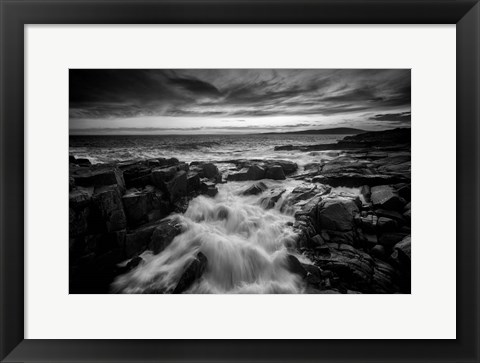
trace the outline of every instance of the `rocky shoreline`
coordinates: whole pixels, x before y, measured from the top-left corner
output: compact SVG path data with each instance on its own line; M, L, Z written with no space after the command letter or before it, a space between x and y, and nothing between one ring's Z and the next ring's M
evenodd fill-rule
M335 144L302 146L290 145L278 145L275 151L296 150L306 152L325 151L330 158L299 168L296 163L286 160L227 160L215 163L198 161L187 164L173 158L164 158L97 165L91 165L87 159L80 159L70 156L69 201L70 245L70 293L108 293L114 278L133 269L143 262L140 256L146 249L155 254L161 253L185 227L171 214L185 212L191 199L200 195L215 197L220 183L241 182L245 184L244 195L258 195L263 209L277 208L294 214L295 220L291 227L296 232L297 238L285 260L287 268L301 277L307 293L410 293L410 252L411 184L410 129L398 129L381 132L370 132L346 137ZM181 293L187 291L208 268L208 258L200 251L188 264L173 291L148 291L152 293ZM291 192L282 187L268 187L262 180L296 180L299 184Z

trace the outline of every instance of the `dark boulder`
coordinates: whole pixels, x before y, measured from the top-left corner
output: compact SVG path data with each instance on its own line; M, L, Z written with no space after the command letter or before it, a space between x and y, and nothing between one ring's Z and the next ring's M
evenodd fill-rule
M169 166L171 167L166 167L156 168L152 170L152 180L155 186L156 186L161 189L166 190L166 183L172 179L176 174L178 172L178 168L175 166Z
M276 146L274 147L274 151L287 151L294 150L297 148L290 144L288 145Z
M259 182L252 185L248 188L241 194L246 195L256 195L261 193L267 189L267 187L263 182Z
M148 187L142 190L133 189L126 192L126 193L122 198L125 213L129 226L135 227L141 224L146 223L160 219L164 217L170 213L172 208L170 202L165 197L164 193L161 191L152 187Z
M394 175L370 174L366 174L355 172L337 172L333 173L323 173L314 177L311 181L329 185L333 187L338 187L342 186L347 187L360 187L364 185L373 186L396 183L401 182L406 180L406 178L402 176Z
M247 180L259 180L264 178L265 176L265 169L258 165L254 164L248 168L247 175Z
M92 233L97 233L112 232L125 229L127 224L126 218L123 207L121 196L117 188L113 186L101 190L93 195L92 200L89 218L89 228Z
M360 189L360 195L362 196L364 204L365 203L370 203L371 201L371 190L369 186L367 185L363 185Z
M298 169L298 165L295 163L291 161L285 160L276 160L273 162L277 165L281 166L285 175L288 175L293 173L297 171Z
M411 259L411 237L409 236L405 236L401 241L394 245L393 249L394 251L391 258L400 263L403 261L410 261Z
M405 236L405 234L400 232L391 232L389 233L385 233L380 236L379 240L379 244L380 244L389 249L402 240Z
M69 178L69 191L72 191L75 187L75 182L74 178L70 177Z
M385 259L386 255L386 251L384 246L377 244L372 248L370 252L372 256L382 259Z
M375 214L379 217L384 217L395 220L398 224L400 226L404 224L405 220L402 214L396 211L379 208L380 209L375 209Z
M378 231L382 233L387 232L391 232L395 231L398 227L398 225L396 221L392 219L385 217L379 217L378 220L377 225Z
M125 253L127 258L130 258L143 252L149 247L153 233L157 226L156 224L150 224L152 225L143 226L126 234L125 243Z
M138 162L136 163L120 165L121 170L122 169L125 182L126 188L140 188L144 187L153 183L151 173L151 166L150 162L148 165L142 162Z
M85 240L86 246L86 253L90 252L94 253L97 257L101 255L106 254L112 251L121 251L118 255L118 259L115 263L121 262L125 257L123 253L125 244L125 238L126 234L125 230L121 230L123 231L119 231L86 236Z
M218 168L215 164L211 163L206 163L202 165L203 175L203 177L210 179L216 179L218 178L220 174Z
M176 287L173 292L175 294L179 294L184 292L190 288L195 282L199 280L205 271L207 267L208 261L206 256L202 252L198 252L194 259L189 262L185 268L183 273Z
M187 195L187 175L186 171L181 170L174 175L170 181L166 182L166 188L169 194L171 202L178 200L178 199Z
M172 242L175 237L183 232L183 227L177 219L167 219L160 222L157 226L153 232L148 248L153 251L154 254L157 254L161 252Z
M230 173L228 174L227 179L229 181L245 181L249 180L248 177L248 169L246 168L244 168L240 170L241 171Z
M75 180L75 184L79 186L88 187L93 187L98 188L106 186L116 185L122 194L125 190L125 183L122 171L115 167L92 167L83 169L85 168L78 169L73 171L71 175Z
M200 189L200 187L201 183L199 174L195 172L190 172L188 173L187 174L187 192L191 194L192 193L194 193Z
M269 179L278 180L284 180L286 179L283 168L279 165L275 165L267 168L267 170L265 174L265 178Z
M387 185L371 187L371 201L375 207L389 210L402 211L406 203L404 199L400 197L392 187Z
M80 187L70 192L69 197L69 236L72 238L78 236L84 235L89 230L88 221L90 213L90 203L92 195L92 190L85 189Z
M163 167L173 166L179 164L179 160L176 158L161 158L157 159L160 166Z
M319 204L317 213L318 225L323 229L338 231L348 231L354 229L354 214L358 212L358 208L354 202L350 200L344 200L330 199L324 201Z
M266 209L270 209L274 208L276 204L281 197L285 192L286 190L284 189L282 190L272 190L269 195L261 199L260 204Z
M203 194L213 198L214 197L218 194L218 190L214 183L210 182L202 182L201 185L200 190L201 194Z
M290 254L289 254L285 257L285 261L286 267L291 273L297 274L303 278L305 278L306 277L308 272L307 271L304 267L302 263L298 260L298 258Z

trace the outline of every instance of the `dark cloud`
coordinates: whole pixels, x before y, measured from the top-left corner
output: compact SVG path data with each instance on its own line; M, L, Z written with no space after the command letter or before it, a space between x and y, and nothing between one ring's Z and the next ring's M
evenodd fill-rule
M409 112L403 112L401 113L400 113L378 114L371 117L370 116L370 120L379 121L385 121L398 122L411 121L411 113Z
M202 70L79 69L70 71L70 119L90 119L129 118L143 116L172 116L241 117L291 115L329 115L364 111L378 113L385 112L396 113L400 108L409 109L411 96L410 70L347 70L310 69L298 70L230 70L226 69L212 70Z

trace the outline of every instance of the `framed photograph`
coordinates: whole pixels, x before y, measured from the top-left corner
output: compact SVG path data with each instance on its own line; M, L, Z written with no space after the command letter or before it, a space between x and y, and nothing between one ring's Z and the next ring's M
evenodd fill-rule
M342 362L479 361L478 275L480 8L478 1L302 1L298 2L202 1L7 1L2 1L1 206L1 360L6 362L43 361L123 361Z

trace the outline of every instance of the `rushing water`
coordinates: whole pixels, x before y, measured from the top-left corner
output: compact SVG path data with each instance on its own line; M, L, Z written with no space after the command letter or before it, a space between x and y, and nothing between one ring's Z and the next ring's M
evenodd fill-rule
M278 201L275 208L266 211L261 205L262 196L244 196L240 193L245 189L245 183L234 182L219 185L219 192L214 199L200 196L192 200L185 214L178 216L185 229L183 233L177 236L163 252L157 255L147 252L142 255L145 262L130 273L119 277L114 284L114 290L129 293L140 293L151 290L173 289L178 281L185 267L200 250L208 259L208 267L199 283L193 286L189 293L302 293L304 288L298 276L288 271L285 259L287 253L294 253L287 248L295 243L295 235L290 226L294 220L291 212L280 212L282 199ZM271 187L286 187L279 182L264 181ZM287 194L297 183L292 181L287 186Z
M294 249L289 249L295 242L295 234L291 226L294 222L293 211L280 209L285 197L302 182L288 179L284 181L263 180L269 189L286 190L273 209L265 209L261 202L266 193L255 196L245 196L241 193L254 182L230 182L218 185L219 193L213 198L201 196L192 199L185 214L177 216L184 228L184 232L176 237L168 247L157 256L148 251L141 255L144 261L132 271L117 278L112 285L112 291L127 293L142 293L154 291L170 291L175 288L185 268L200 251L208 258L207 267L201 279L189 289L188 293L302 293L306 290L300 278L288 270L286 262L287 253L295 255ZM301 166L309 162L318 162L329 157L329 152L316 152L306 153L295 151L276 152L272 150L276 145L332 143L342 137L337 135L278 135L208 136L183 136L71 137L70 153L78 157L86 157L95 163L162 157L176 157L180 160L188 162L200 160L217 161L236 159L281 159L292 160ZM303 256L296 255L301 261Z

